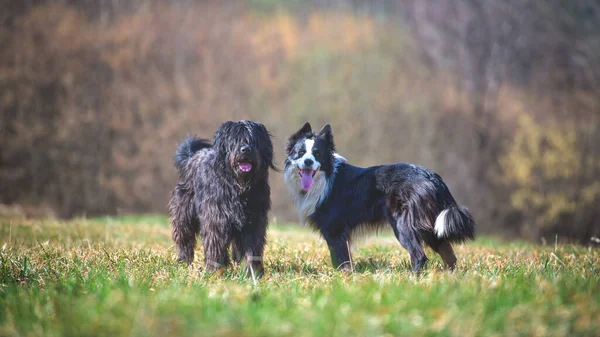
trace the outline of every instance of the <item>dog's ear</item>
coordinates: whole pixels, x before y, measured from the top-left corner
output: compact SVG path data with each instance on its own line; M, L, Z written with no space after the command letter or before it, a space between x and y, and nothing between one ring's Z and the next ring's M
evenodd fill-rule
M310 123L306 122L303 126L302 128L301 128L291 136L288 139L286 150L287 153L290 153L298 140L308 135L312 135L312 129Z
M325 139L330 147L333 152L334 150L334 144L332 130L330 124L326 124L318 133L318 137Z
M308 122L306 122L303 126L297 133L305 134L312 133L312 129L310 123Z
M333 132L331 132L331 126L332 125L326 124L325 125L318 134L319 137L324 138L329 142L333 143Z
M265 126L261 123L256 122L259 132L258 131L259 137L259 144L265 148L260 151L262 157L261 160L269 166L269 167L277 172L281 171L275 166L274 161L274 154L272 142L272 136Z

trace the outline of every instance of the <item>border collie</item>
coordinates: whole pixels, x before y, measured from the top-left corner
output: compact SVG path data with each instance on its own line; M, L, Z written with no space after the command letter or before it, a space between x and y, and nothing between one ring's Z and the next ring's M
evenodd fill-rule
M474 239L475 222L468 209L457 204L447 186L439 175L425 168L411 164L401 163L363 168L354 166L335 152L332 130L328 123L317 133L312 132L311 124L307 123L287 140L284 180L294 200L302 223L310 225L321 233L328 245L333 266L343 269L349 269L351 258L349 249L353 235L368 230L381 228L386 222L390 224L399 242L410 254L413 270L418 273L427 261L422 245L422 240L441 256L447 267L453 271L457 261L451 243Z

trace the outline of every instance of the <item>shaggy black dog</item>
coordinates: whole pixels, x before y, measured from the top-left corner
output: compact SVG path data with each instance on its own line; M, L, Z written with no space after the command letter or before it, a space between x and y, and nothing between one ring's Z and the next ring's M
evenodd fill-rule
M205 269L211 272L230 264L228 249L231 244L233 259L237 262L244 260L248 272L251 265L255 273L262 273L263 268L262 259L264 247L266 241L267 215L270 208L270 188L268 182L269 168L276 169L273 163L273 148L271 136L263 124L251 121L227 122L221 125L215 134L212 144L204 139L189 137L179 145L175 155L175 165L179 174L179 180L172 194L169 207L172 224L172 237L179 249L179 260L191 264L193 260L197 234L201 236L205 255Z

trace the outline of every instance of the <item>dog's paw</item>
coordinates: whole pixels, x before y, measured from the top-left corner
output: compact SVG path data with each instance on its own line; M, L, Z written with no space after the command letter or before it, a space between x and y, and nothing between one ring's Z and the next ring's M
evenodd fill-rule
M346 273L352 273L353 271L352 263L351 261L348 261L341 263L336 269L339 271Z

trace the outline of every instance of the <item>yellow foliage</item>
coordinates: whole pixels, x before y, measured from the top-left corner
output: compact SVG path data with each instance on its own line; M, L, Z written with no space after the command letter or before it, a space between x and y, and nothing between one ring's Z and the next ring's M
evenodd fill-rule
M530 115L520 114L518 121L518 127L505 155L500 158L500 163L503 170L503 178L506 183L515 185L515 189L511 197L511 205L521 211L532 211L538 215L533 224L537 229L550 225L558 220L561 214L571 214L581 207L592 207L591 203L600 196L600 182L581 187L576 183L579 177L586 173L582 166L585 162L577 142L576 126L568 124L549 123L545 125L538 124Z
M306 24L301 22L288 11L281 11L260 20L259 27L253 34L250 41L256 54L262 56L266 56L281 49L288 60L296 57L299 51L308 50L320 46L324 46L333 51L355 52L375 40L376 25L373 19L365 16L357 16L351 13L315 12L310 14Z
M298 29L298 25L293 17L287 12L280 11L261 21L258 25L259 27L251 33L250 42L254 53L260 57L267 57L280 50L284 52L284 55L288 58L293 57L296 51L299 37Z
M140 55L147 55L156 39L156 35L149 31L147 27L152 26L155 15L148 9L144 10L140 10L136 15L127 17L119 21L107 30L103 35L103 42L108 47L102 49L102 59L106 62L114 69L120 69L127 68L137 60Z
M581 193L581 197L584 203L587 204L591 204L599 195L600 197L600 182L598 181L597 181L587 186L582 189Z

